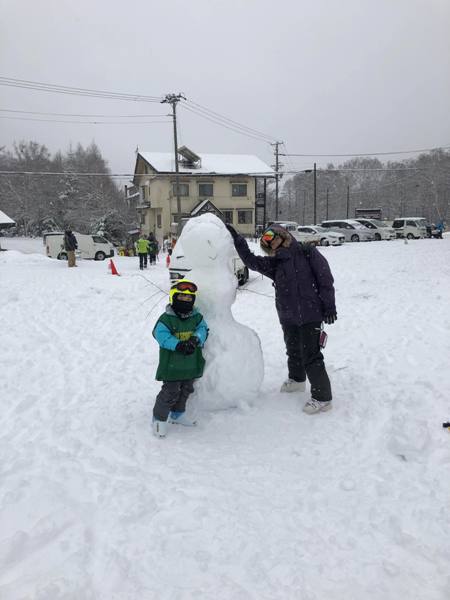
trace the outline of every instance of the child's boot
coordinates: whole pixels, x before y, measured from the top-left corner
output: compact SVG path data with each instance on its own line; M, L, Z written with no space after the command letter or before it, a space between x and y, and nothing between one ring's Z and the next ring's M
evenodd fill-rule
M161 421L154 419L153 420L152 426L153 428L153 432L156 437L162 438L166 437L167 433L167 421Z
M170 423L191 427L196 426L197 422L192 420L187 417L185 412L181 412L171 411L169 415L169 419L168 419Z

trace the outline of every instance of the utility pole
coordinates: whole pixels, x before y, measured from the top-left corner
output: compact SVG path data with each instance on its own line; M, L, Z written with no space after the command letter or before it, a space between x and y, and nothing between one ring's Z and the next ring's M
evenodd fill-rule
M347 187L347 199L346 214L346 218L349 219L349 215L350 197L350 188L348 184Z
M279 210L279 170L283 165L279 161L279 145L284 142L277 142L270 144L275 147L274 153L275 155L275 165L271 165L275 168L276 175L275 176L275 220L278 220Z
M314 163L313 169L305 169L304 171L305 173L309 173L313 172L313 225L315 225L317 221L317 174L316 163Z
M326 220L328 220L329 214L329 188L327 188L326 191Z
M178 94L167 94L161 103L167 103L172 105L172 111L174 138L175 169L175 180L177 207L177 223L179 224L181 221L181 204L179 190L179 172L178 155L177 132L176 110L176 106L178 102L182 99L186 100L185 96L180 93Z
M265 229L267 221L266 207L267 205L267 180L265 176L264 178L264 199L263 218L263 230Z
M317 222L317 180L316 163L314 163L314 217L313 224L315 225Z

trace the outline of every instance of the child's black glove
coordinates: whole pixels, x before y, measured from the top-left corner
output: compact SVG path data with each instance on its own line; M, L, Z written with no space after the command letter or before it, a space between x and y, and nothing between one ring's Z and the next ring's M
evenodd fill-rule
M337 315L336 311L328 311L330 312L326 312L324 316L324 322L329 325L334 323L337 319Z
M183 341L178 343L175 349L176 351L181 353L184 355L188 355L192 354L195 350L195 346L188 340L189 341Z
M194 336L191 336L189 340L187 341L196 347L200 345L200 341L198 337Z
M234 242L237 238L239 234L238 233L234 228L232 225L226 224L226 227L233 239Z

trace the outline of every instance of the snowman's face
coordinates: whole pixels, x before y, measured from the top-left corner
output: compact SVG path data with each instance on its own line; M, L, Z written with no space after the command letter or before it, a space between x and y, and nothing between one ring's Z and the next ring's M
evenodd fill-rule
M234 252L234 248L231 237L220 219L210 214L206 214L199 217L193 218L186 224L180 237L180 242L187 260L192 267L211 268L231 268L231 258Z

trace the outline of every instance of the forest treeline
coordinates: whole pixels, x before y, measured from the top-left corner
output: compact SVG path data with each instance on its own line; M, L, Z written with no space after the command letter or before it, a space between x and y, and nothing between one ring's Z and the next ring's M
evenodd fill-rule
M93 143L86 147L79 144L64 153L59 151L52 156L45 145L32 141L16 143L11 151L0 147L0 171L26 172L39 173L39 175L4 174L0 175L0 208L17 222L17 234L26 235L41 235L43 231L70 228L83 233L94 233L100 230L108 233L117 239L124 239L127 230L136 222L136 214L130 213L124 198L124 191L118 188L97 145ZM96 175L78 175L81 173L95 173Z
M0 147L0 172L11 171L15 174L0 174L0 208L17 222L16 233L24 235L41 235L43 231L70 228L85 233L103 231L116 240L124 240L127 231L136 227L137 215L126 203L123 191L117 186L97 145L93 143L85 148L80 144L52 155L46 146L33 141L14 144L12 151ZM377 158L355 158L337 165L331 164L317 170L316 183L316 222L355 217L355 208L380 208L384 219L390 220L402 216L420 216L432 223L447 219L450 200L450 150L438 149L407 160L383 163ZM286 177L280 186L278 220L292 220L304 224L314 223L314 180L312 168ZM269 186L267 202L267 220L275 218L275 200L273 186ZM22 172L40 173L36 175L17 174ZM83 173L94 173L97 175L79 175Z
M354 218L356 208L381 208L383 217L388 220L403 216L423 216L431 223L447 219L450 200L450 151L441 149L418 155L416 158L394 162L382 162L376 158L355 158L337 165L330 164L324 169L317 169L316 184L317 223L329 219ZM303 224L312 224L314 193L313 171L308 168L308 172L302 171L284 182L280 196L278 213L280 220L293 220ZM275 210L273 190L270 196L269 214L274 218Z

